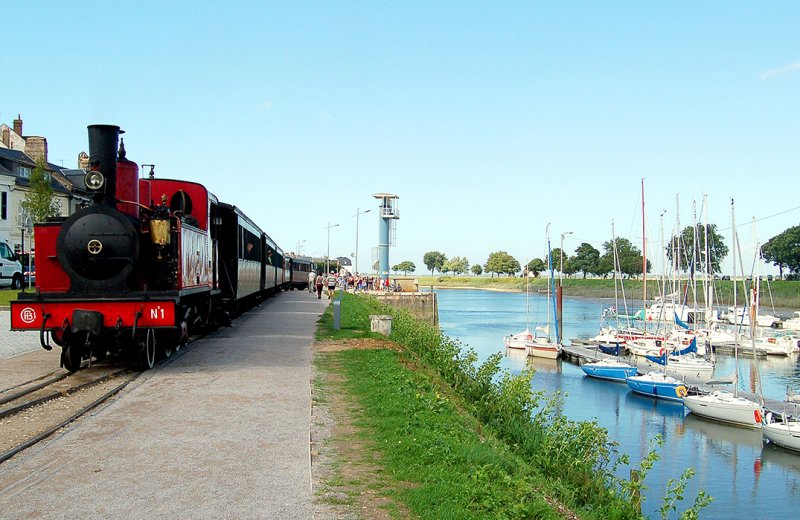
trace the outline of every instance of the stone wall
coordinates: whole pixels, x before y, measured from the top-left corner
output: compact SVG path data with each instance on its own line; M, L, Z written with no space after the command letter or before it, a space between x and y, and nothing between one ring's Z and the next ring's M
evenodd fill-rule
M406 310L416 317L426 321L434 326L438 326L438 301L435 293L404 293L388 293L375 295L377 299L382 302L397 308L401 308Z

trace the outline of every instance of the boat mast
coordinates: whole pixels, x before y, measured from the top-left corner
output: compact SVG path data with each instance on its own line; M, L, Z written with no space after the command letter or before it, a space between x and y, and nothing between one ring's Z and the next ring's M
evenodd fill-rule
M617 280L618 278L622 294L625 313L626 327L631 328L629 311L628 309L626 297L624 289L624 284L621 275L621 270L619 266L619 261L615 231L615 226L612 220L612 237L613 265L615 281L615 304L617 309L620 309L617 301L616 300ZM619 323L619 318L617 318L617 322ZM618 310L616 314L619 314Z
M646 319L647 285L647 271L646 267L647 263L646 256L646 244L645 221L645 207L644 184L644 178L642 178L641 183L642 209L642 241L643 249L642 247L643 269L643 313L642 317L643 321L643 331L646 331L647 322Z
M739 331L737 315L737 295L736 266L737 235L735 223L734 200L731 199L732 240L732 249L733 271L732 279L733 289L733 302L734 322L736 323L734 327L734 343L735 365L735 376L734 395L738 395L739 365L738 347L739 345Z
M550 252L550 237L549 233L550 223L548 223L546 227L547 248L548 252L548 268L550 272L550 280L548 281L547 292L547 342L550 343L550 325L551 321L550 310L551 286L552 282L553 274L552 260Z

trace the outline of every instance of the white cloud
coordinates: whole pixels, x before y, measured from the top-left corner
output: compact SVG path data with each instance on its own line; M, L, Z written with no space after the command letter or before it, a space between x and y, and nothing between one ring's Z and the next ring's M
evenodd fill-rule
M331 115L329 112L325 111L320 111L319 114L319 118L322 120L327 120L331 119Z
M272 109L273 107L273 102L268 100L264 101L257 105L256 109L258 113L263 113L268 111Z
M786 73L795 70L800 70L800 62L790 64L779 68L767 71L761 74L761 80L766 80Z

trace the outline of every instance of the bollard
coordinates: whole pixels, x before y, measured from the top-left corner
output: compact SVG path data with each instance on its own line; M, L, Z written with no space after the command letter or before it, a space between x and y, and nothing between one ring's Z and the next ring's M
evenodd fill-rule
M333 300L333 326L334 330L340 330L341 326L341 300L337 298Z

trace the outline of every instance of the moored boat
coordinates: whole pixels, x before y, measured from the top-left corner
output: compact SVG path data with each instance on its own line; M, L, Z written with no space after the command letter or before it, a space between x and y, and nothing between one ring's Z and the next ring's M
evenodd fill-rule
M681 402L688 393L688 390L682 381L661 372L651 372L643 375L629 377L625 380L629 387L634 393L665 400Z
M684 404L691 412L700 417L739 426L751 428L760 428L763 420L763 409L759 403L725 390L717 390L708 394L702 395L686 395L683 400Z
M778 420L773 420L772 414L768 414L769 418L762 426L761 430L763 438L774 444L793 451L800 452L800 422L796 419L786 417L782 415Z
M637 375L638 371L636 367L624 362L616 360L610 360L605 359L594 362L581 364L581 368L587 376L602 379L620 382L625 382L627 378Z
M507 348L513 349L524 350L527 348L526 343L533 339L533 334L527 329L524 331L516 334L512 334L504 337L504 343Z

